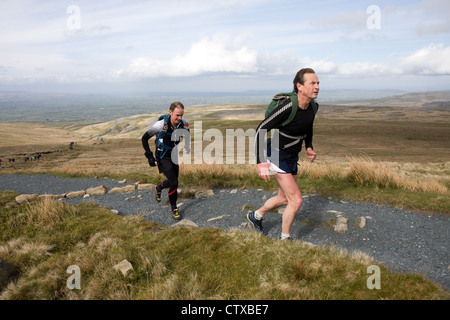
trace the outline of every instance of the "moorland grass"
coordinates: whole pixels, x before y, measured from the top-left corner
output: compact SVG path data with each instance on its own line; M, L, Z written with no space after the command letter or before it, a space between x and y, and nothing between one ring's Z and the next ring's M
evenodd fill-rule
M449 294L439 286L416 274L395 273L361 252L349 252L329 246L321 247L298 241L282 242L261 235L255 232L239 230L227 231L209 228L172 228L147 221L140 215L121 217L90 202L75 206L46 199L41 201L6 209L3 205L14 199L15 194L2 192L0 196L0 258L17 266L20 270L20 278L6 287L0 294L0 299L161 299L250 299L254 300L307 299L321 300L340 299L449 299ZM368 269L372 264L381 267L381 289L367 289ZM70 275L67 268L76 265L81 273L81 289L68 289L67 282ZM133 270L125 276L112 267L125 259L132 264Z

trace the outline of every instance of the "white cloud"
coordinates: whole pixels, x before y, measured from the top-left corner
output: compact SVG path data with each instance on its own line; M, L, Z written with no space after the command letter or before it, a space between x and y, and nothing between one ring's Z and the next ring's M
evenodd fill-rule
M135 79L165 77L187 77L219 73L230 73L255 76L280 76L291 75L293 71L303 67L311 67L319 74L323 74L346 77L394 75L450 75L450 47L446 47L442 44L437 45L431 44L395 62L387 63L378 61L364 60L345 62L339 62L326 58L311 59L310 57L297 57L292 49L287 49L272 51L259 52L245 45L251 36L244 34L233 37L228 34L217 34L211 37L205 37L192 44L189 50L183 54L178 54L169 59L164 60L147 57L134 58L128 66L115 72L115 77L119 79Z
M243 39L242 35L235 38L225 34L217 34L210 38L204 38L193 44L185 54L178 54L170 59L166 60L161 60L145 57L140 57L133 60L128 67L115 72L116 77L134 78L173 77L197 76L207 73L216 73L221 72L242 74L245 73L253 73L258 71L257 62L257 52L248 48L246 45L242 45Z
M343 76L376 76L388 73L389 68L386 64L371 62L354 62L341 64L337 67L336 73Z
M406 57L400 61L399 66L405 74L433 75L450 75L450 46L446 47L442 44L434 45L436 44L430 44L430 45L421 49Z

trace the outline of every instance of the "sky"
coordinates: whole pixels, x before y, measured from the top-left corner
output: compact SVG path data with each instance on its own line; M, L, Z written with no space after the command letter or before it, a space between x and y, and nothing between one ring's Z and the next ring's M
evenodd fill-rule
M438 0L301 1L293 0L110 0L106 1L68 0L1 0L0 8L0 90L64 91L69 92L120 92L127 93L160 92L236 92L254 90L292 90L292 81L297 71L305 67L312 67L319 77L321 89L431 91L450 90L450 0Z

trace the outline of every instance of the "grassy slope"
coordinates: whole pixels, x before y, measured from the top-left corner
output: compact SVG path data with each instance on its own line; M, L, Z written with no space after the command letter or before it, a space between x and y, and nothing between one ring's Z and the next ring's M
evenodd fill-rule
M358 252L352 254L330 247L317 247L299 241L281 242L260 235L254 232L236 231L226 232L216 229L168 228L146 221L140 216L119 217L104 209L91 204L73 206L48 200L10 209L0 209L0 257L20 267L21 276L18 282L10 285L0 295L0 299L250 299L258 300L291 299L446 299L450 297L443 289L418 275L409 275L392 272L366 255ZM71 290L67 288L67 268L73 265L79 266L81 274L81 290ZM378 265L381 269L381 289L368 290L367 283L370 275L367 271L370 265ZM133 271L125 277L112 267L126 258L133 266ZM1 193L1 207L15 196L11 193Z

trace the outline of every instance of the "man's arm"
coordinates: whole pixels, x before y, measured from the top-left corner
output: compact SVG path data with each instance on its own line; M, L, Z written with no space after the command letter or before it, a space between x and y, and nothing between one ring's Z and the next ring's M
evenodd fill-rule
M310 160L310 162L314 162L315 158L316 158L316 154L314 151L313 144L312 146L313 134L313 127L314 122L313 122L310 127L308 131L307 136L305 140L305 146L306 152ZM317 108L319 108L319 106L316 102Z
M151 150L148 142L151 137L156 134L162 131L163 129L164 124L164 120L161 120L157 122L146 132L144 134L141 138L142 145L145 151L145 155L148 160L150 166L156 166L156 159L155 159Z
M146 153L151 153L151 150L148 142L151 137L149 133L147 132L145 132L141 139L142 143L142 145Z

